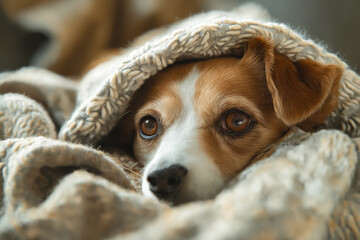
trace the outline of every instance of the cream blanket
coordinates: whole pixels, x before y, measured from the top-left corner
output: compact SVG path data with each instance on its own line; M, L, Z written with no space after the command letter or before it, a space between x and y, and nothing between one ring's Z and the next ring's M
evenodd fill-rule
M0 209L0 239L236 239L360 239L360 192L358 163L360 127L359 96L359 76L342 61L319 45L283 25L268 20L266 11L254 5L245 5L231 12L213 12L197 15L170 27L161 35L94 69L87 74L79 85L45 70L28 68L0 75L0 166L1 170ZM213 200L192 203L177 207L146 198L136 191L137 185L133 178L138 174L130 168L125 156L113 156L93 148L102 137L106 136L123 113L133 93L153 74L177 61L187 59L202 59L226 55L237 49L254 36L262 36L272 39L278 51L295 61L304 58L310 58L319 62L337 64L345 69L341 84L339 106L326 121L327 129L311 135L295 128L278 144L274 144L272 156L251 166L243 172Z

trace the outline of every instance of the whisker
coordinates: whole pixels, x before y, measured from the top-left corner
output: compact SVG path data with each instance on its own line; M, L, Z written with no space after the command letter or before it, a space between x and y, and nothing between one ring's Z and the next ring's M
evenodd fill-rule
M123 166L122 167L122 168L140 177L141 179L142 177L142 175L127 167Z
M137 178L130 177L128 178L135 182L141 182L141 179Z

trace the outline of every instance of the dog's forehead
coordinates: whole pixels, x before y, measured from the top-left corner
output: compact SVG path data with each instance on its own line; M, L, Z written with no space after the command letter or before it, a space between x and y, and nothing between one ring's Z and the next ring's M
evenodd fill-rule
M165 121L170 125L184 110L184 104L188 107L191 105L200 116L206 114L212 114L216 117L227 108L234 107L238 107L252 110L257 108L260 112L264 108L268 109L271 108L271 96L267 87L264 72L252 66L247 61L236 58L226 57L228 58L218 58L197 62L174 65L158 73L147 82L141 95L145 103L140 110L154 110L160 113Z
M204 62L199 62L197 67L201 73L197 82L196 91L197 89L197 99L200 100L206 99L214 101L219 101L228 96L246 97L256 104L260 105L263 104L261 96L269 97L270 95L267 86L264 69L259 68L246 59L241 59L229 57L225 58L220 58L214 59Z
M267 86L264 70L255 66L247 59L229 58L221 58L210 60L206 62L200 62L197 66L200 73L196 83L195 97L194 98L196 110L201 118L205 120L210 117L212 119L217 118L225 111L232 108L240 109L259 119L263 119L266 114L273 109L272 105L271 96Z
M160 115L163 124L170 126L174 120L178 118L183 108L183 99L184 97L182 93L186 92L188 96L191 90L186 87L181 87L195 66L195 62L190 64L177 64L161 71L149 79L145 83L135 94L133 107L136 109L135 122L138 122L144 116L150 114Z

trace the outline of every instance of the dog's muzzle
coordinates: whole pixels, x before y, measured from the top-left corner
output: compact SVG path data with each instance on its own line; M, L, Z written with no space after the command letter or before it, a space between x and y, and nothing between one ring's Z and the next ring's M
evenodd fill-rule
M177 164L169 167L157 170L148 175L147 180L150 184L150 189L153 194L160 199L167 199L177 191L181 185L182 182L187 173L187 169L181 165Z

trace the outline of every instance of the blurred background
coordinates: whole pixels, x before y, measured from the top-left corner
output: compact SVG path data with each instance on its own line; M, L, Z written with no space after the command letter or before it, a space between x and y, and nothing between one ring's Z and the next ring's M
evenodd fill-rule
M0 71L14 70L23 66L34 65L46 68L63 75L70 76L77 76L83 74L90 62L104 52L113 49L124 47L140 34L150 29L166 25L199 12L215 9L230 10L242 3L250 1L234 0L94 0L0 0ZM348 63L355 71L359 72L360 56L360 0L355 0L256 0L255 2L264 6L275 19L303 32L309 37L326 45L330 51L336 53Z

